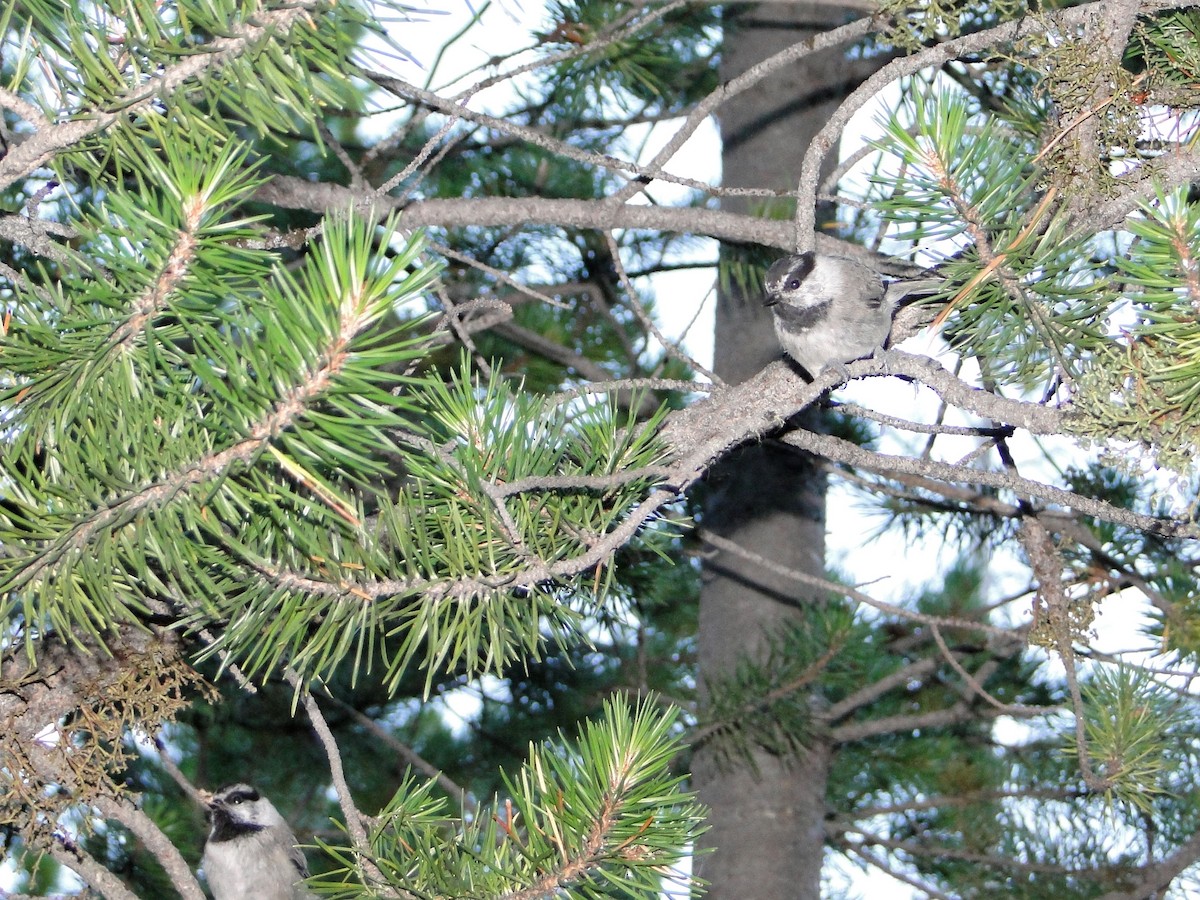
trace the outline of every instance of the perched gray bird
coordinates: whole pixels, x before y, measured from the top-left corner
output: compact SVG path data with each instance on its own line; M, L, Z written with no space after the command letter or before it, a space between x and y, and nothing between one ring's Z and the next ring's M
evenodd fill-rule
M773 309L775 332L784 351L814 378L830 365L844 370L845 364L870 355L883 348L889 335L898 296L887 290L879 274L866 265L848 257L822 256L811 251L778 259L768 270L765 282L765 304Z
M215 900L310 900L311 896L304 888L302 881L308 874L306 860L290 827L273 805L252 786L240 783L224 787L213 795L209 804L210 830L202 858L202 867Z

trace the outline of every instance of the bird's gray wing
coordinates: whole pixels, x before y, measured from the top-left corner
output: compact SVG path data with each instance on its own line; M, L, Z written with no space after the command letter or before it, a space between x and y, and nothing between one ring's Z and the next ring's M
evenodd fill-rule
M898 308L894 321L890 343L894 346L919 332L930 325L945 304L940 301L932 304L927 301L945 288L945 281L933 278L912 281L894 282L889 286L889 297Z
M302 877L308 878L309 873L306 857L301 849L297 846L293 846L290 853L290 860Z
M930 277L913 280L899 280L888 283L887 295L890 302L894 305L905 304L928 297L937 293L945 288L946 283L944 279Z

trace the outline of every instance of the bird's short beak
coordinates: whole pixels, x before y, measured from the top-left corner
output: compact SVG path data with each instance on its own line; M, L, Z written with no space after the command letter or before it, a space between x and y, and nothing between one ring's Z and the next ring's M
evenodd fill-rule
M769 307L775 305L779 302L779 298L776 296L769 293L764 295L763 305Z

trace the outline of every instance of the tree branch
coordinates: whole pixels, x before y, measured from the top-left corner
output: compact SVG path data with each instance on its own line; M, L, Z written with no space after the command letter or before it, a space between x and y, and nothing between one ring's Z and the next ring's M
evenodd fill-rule
M194 874L181 853L152 820L141 810L135 807L127 798L101 797L94 802L97 809L107 817L118 821L132 833L163 867L176 891L186 900L205 900L205 896Z
M873 452L838 437L797 430L780 437L783 442L823 457L884 474L895 473L923 476L947 481L981 485L1010 490L1017 494L1060 505L1103 520L1168 537L1195 538L1200 535L1200 528L1197 524L1173 518L1148 516L1060 488L1038 482L1007 472L991 471L929 460L921 460Z
M985 865L990 867L1010 869L1020 872L1056 874L1063 874L1066 868L1063 864L1054 862L1029 862L1013 856L974 852L957 848L943 843L931 846L912 841L889 838L860 828L849 828L846 832L859 834L865 842L883 847L893 851L900 850L917 857L930 857L940 859L952 859Z
M981 633L1005 640L1012 639L1012 630L971 619L930 615L876 599L854 588L795 569L787 567L744 548L732 541L703 528L698 534L705 542L720 550L731 553L798 583L859 602L899 618L931 626L935 625Z
M950 667L963 679L973 693L1003 713L1019 716L1031 716L1045 714L1049 710L1018 704L1007 704L999 700L984 688L982 682L964 668L946 643L939 627L933 624L931 632L942 656Z
M400 741L377 721L351 705L331 695L330 700L351 717L363 728L369 731L375 739L381 742L402 758L407 765L418 770L436 781L441 788L450 796L459 798L460 804L465 806L466 790L455 782L406 744Z
M738 243L754 243L788 250L792 228L790 223L706 208L597 203L593 200L494 197L433 199L405 202L378 196L368 189L358 191L340 185L312 182L293 176L277 175L256 190L254 200L282 208L306 210L320 214L345 211L349 207L396 211L402 228L433 227L452 228L533 225L602 230L634 228L668 232L698 234Z
M1101 896L1098 900L1144 900L1144 898L1159 896L1167 890L1174 879L1200 859L1200 831L1195 831L1173 853L1156 863L1145 866L1139 870L1142 878L1136 885L1127 890L1111 891Z
M887 859L869 851L858 843L843 840L839 842L845 851L858 856L869 865L873 866L893 878L916 889L922 894L934 900L956 900L956 898L939 890L924 880L915 877L890 864Z
M810 250L815 229L816 198L820 185L820 175L824 159L832 149L852 116L892 82L925 69L938 69L950 60L1010 43L1023 34L1045 32L1053 28L1072 28L1108 15L1109 8L1124 12L1128 0L1100 0L1050 12L1036 18L1024 16L991 28L947 40L913 54L892 60L868 78L846 98L810 144L798 176L796 226L797 243L795 249ZM1197 6L1200 0L1153 0L1141 6L1142 15L1157 9Z
M382 885L387 882L372 860L372 850L363 823L366 818L357 808L346 778L339 748L334 735L310 691L306 690L298 673L289 666L284 670L284 677L299 696L314 732L317 736L326 754L331 778L343 815L346 827L355 851L355 856L365 871L366 879Z
M788 364L781 362L771 364L742 384L714 389L708 398L671 415L663 430L663 438L676 454L677 484L687 486L703 475L713 461L735 446L779 430L789 418L815 401L825 391L841 383L838 373L830 369L810 383L800 379ZM1063 410L997 396L962 382L933 360L891 350L887 363L874 359L858 360L847 367L852 377L888 374L906 375L930 387L949 403L985 418L1009 423L1037 434L1054 434L1063 432L1067 414Z
M912 732L918 730L952 725L967 722L977 722L981 719L993 719L1005 714L991 709L980 710L961 702L953 706L910 715L894 715L841 726L830 730L829 738L836 743L849 743L885 735ZM1038 710L1037 715L1047 715L1047 710Z
M901 814L946 808L962 808L978 803L990 803L1006 800L1068 800L1080 798L1082 792L1073 788L1036 788L1028 790L1016 789L983 790L967 791L961 794L929 796L923 795L918 798L908 798L895 803L888 803L854 808L851 812L856 819L869 820L878 816ZM843 817L834 817L832 821L836 824Z
M874 681L832 705L823 714L823 718L829 722L838 721L873 702L891 690L905 686L928 675L938 668L940 662L934 657L928 656L906 665L887 675Z
M74 110L75 116L52 125L44 125L13 147L0 160L0 189L6 188L48 162L55 154L107 128L124 116L137 112L158 98L167 96L190 80L244 53L268 34L288 32L296 23L308 28L310 12L324 0L297 0L284 8L257 12L254 24L243 24L227 36L215 38L199 52L182 57L179 62L128 88L124 93L107 99L104 111L98 107L84 110Z
M137 895L130 891L120 879L74 842L62 836L56 836L56 840L50 843L48 852L52 858L75 873L91 888L107 900L140 900Z

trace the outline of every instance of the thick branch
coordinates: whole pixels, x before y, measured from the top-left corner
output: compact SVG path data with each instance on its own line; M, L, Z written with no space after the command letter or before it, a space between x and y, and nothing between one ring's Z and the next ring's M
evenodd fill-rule
M673 466L686 485L703 475L710 463L736 445L780 429L786 420L815 401L823 392L839 383L838 373L829 370L812 383L805 382L785 363L774 363L740 385L715 389L708 398L672 416L662 435L675 452L677 461ZM933 388L945 401L988 420L1012 424L1036 434L1055 434L1065 431L1066 414L1063 410L1000 397L970 386L930 359L893 351L886 364L874 359L861 360L848 365L851 376L880 375L886 372L908 376Z
M101 797L97 799L96 806L105 816L119 822L139 839L143 845L163 867L176 891L186 900L204 900L205 896L189 866L180 852L155 823L141 810L137 808L126 798Z
M58 862L75 873L90 887L107 900L142 900L138 896L128 889L120 879L74 842L67 843L65 839L61 842L50 843L49 854Z
M358 190L329 183L315 183L292 176L277 176L256 191L255 200L283 208L307 210L321 214L343 212L350 206L397 212L402 229L426 226L446 228L539 225L598 230L635 228L657 231L705 235L737 243L756 243L784 250L790 248L792 229L790 223L705 208L651 206L628 204L612 205L592 200L493 197L438 199L404 202L376 195L369 189Z

